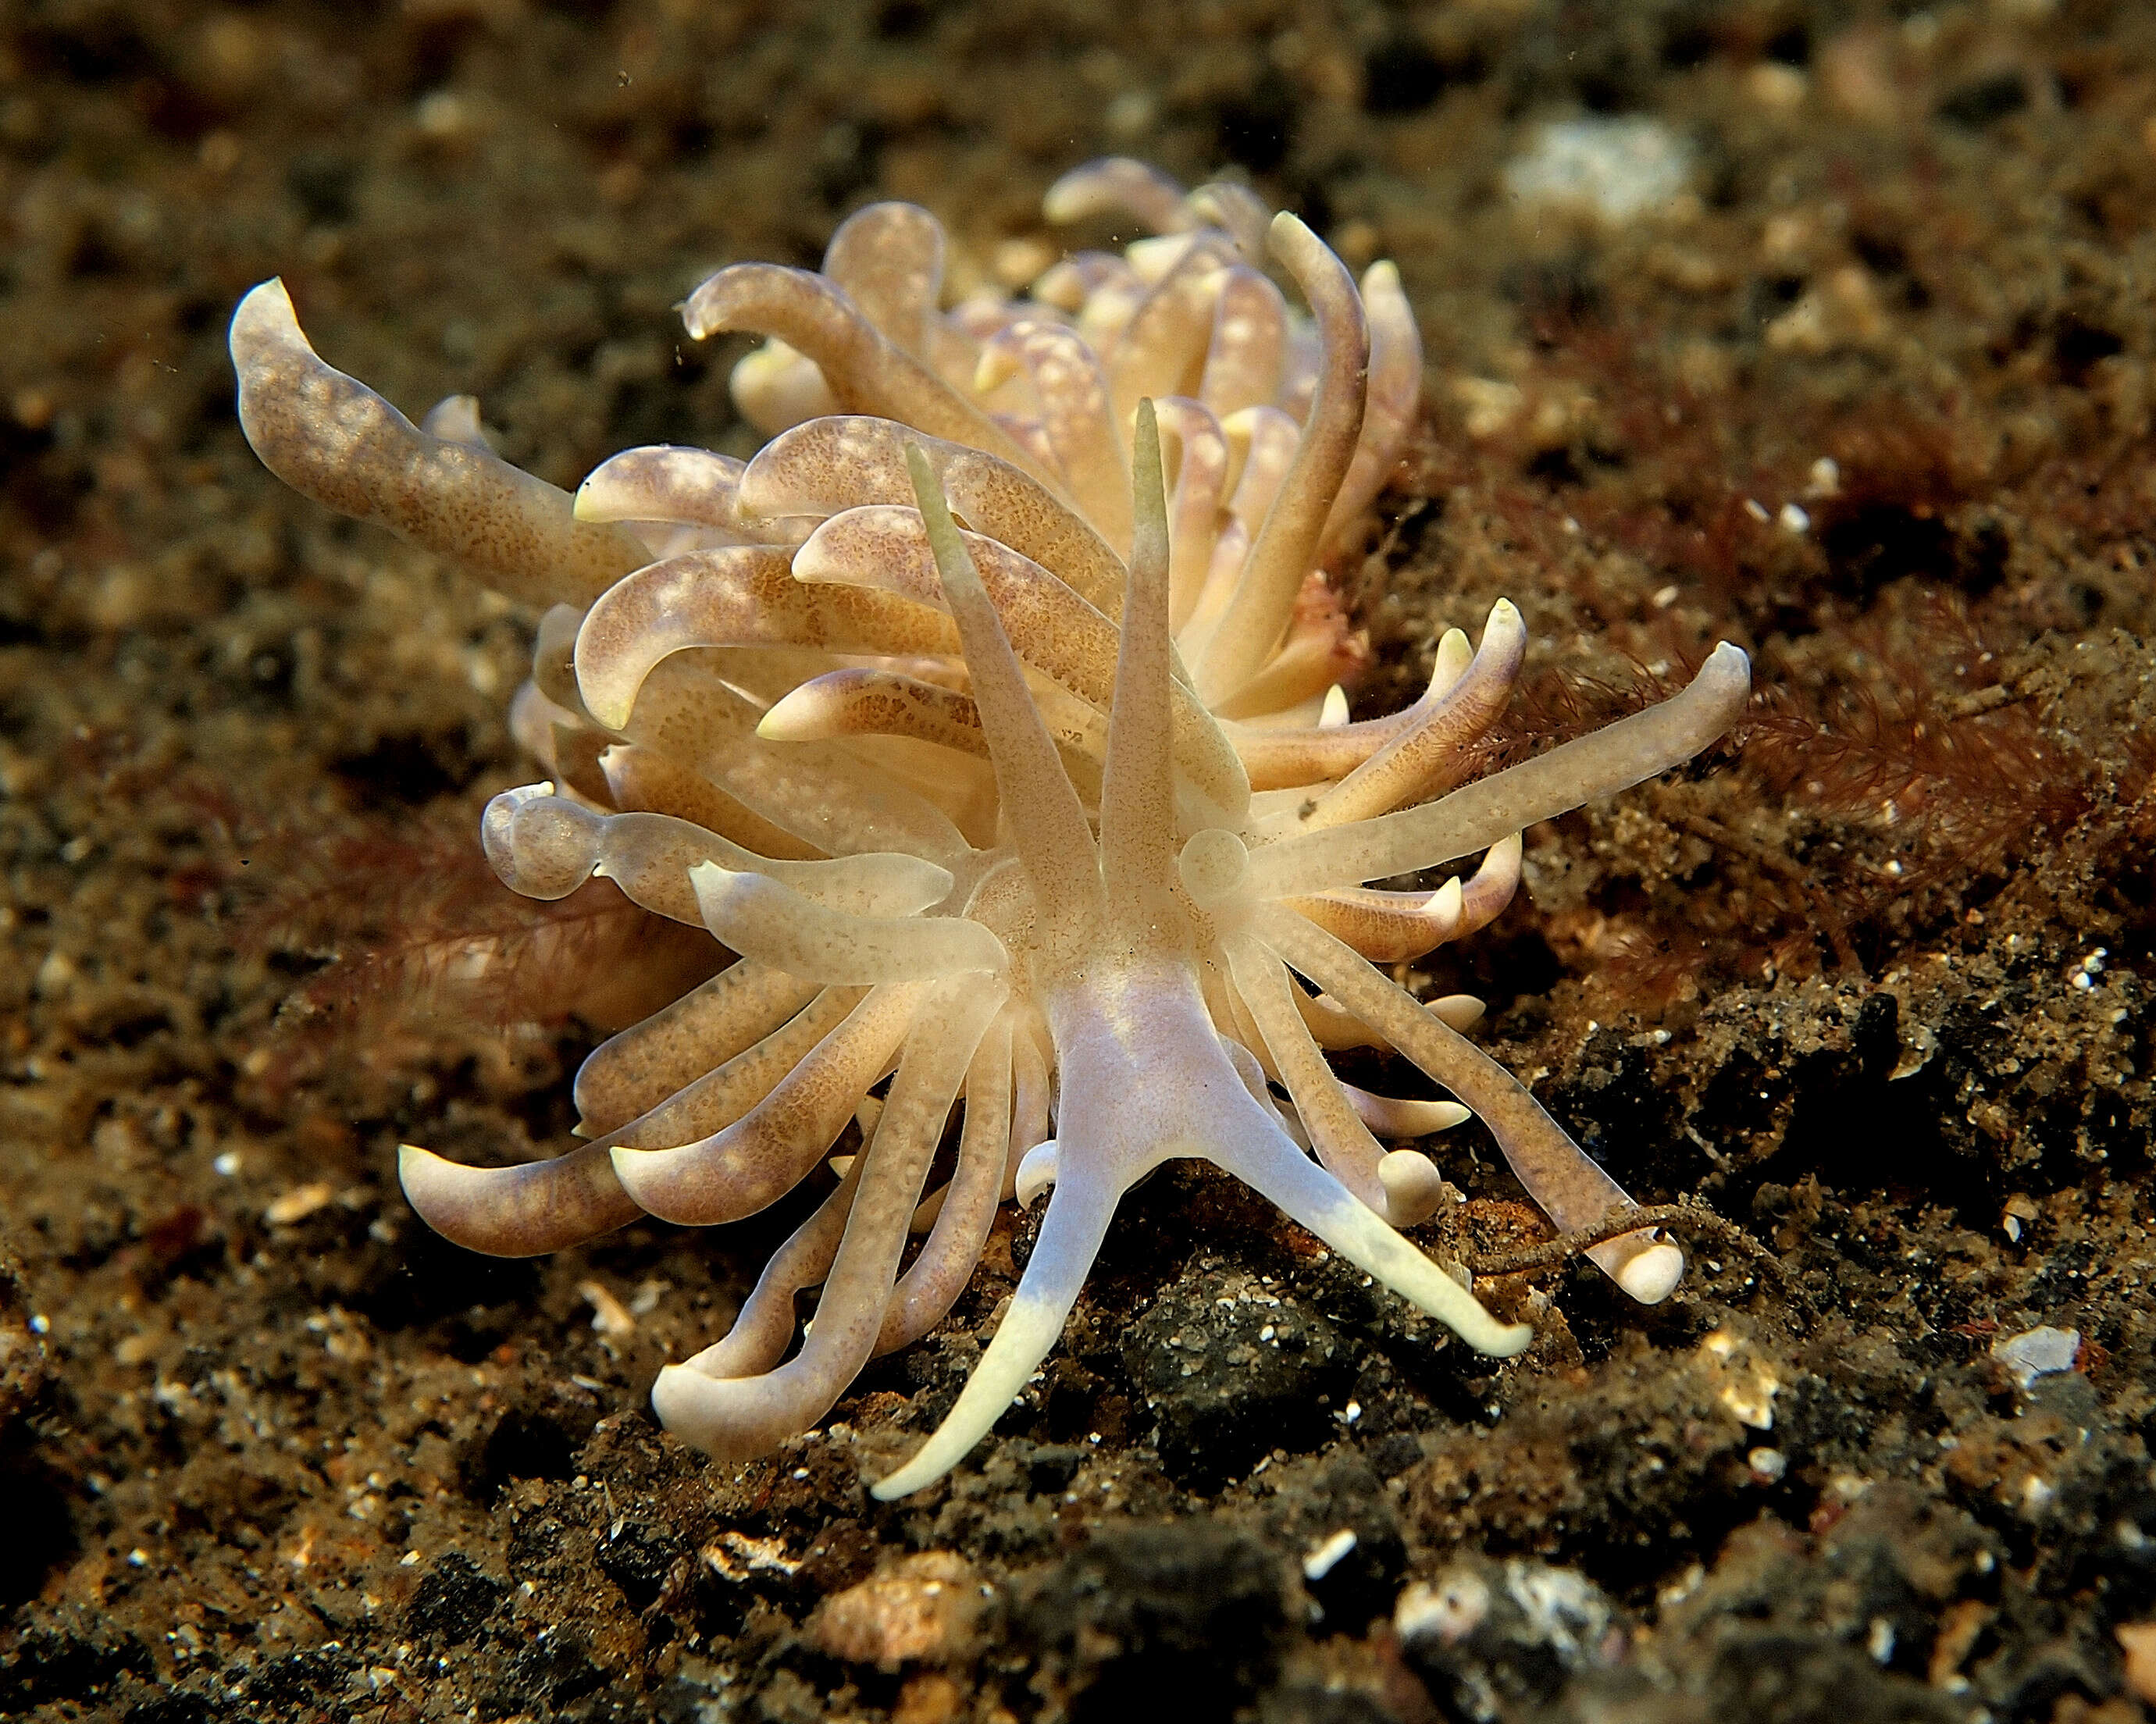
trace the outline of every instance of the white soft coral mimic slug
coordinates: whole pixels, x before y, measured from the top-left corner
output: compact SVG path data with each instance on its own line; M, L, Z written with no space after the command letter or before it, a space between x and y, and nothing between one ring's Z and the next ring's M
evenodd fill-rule
M1051 1190L1039 1239L1009 1309L949 1417L876 1494L901 1496L941 1476L987 1431L1056 1340L1122 1193L1170 1157L1209 1159L1486 1354L1513 1355L1528 1341L1400 1234L1437 1201L1435 1168L1396 1141L1481 1116L1526 1188L1563 1230L1594 1225L1630 1200L1508 1074L1463 1039L1475 1002L1419 1003L1378 970L1486 925L1517 886L1524 828L1686 762L1735 722L1749 693L1746 657L1725 644L1679 695L1599 731L1464 786L1470 746L1502 711L1525 649L1518 612L1499 603L1477 647L1448 634L1426 695L1393 717L1349 724L1336 680L1360 651L1317 572L1392 469L1416 408L1420 342L1389 264L1355 282L1306 227L1228 186L1189 194L1134 162L1081 168L1050 195L1055 218L1121 207L1159 236L1057 264L1026 299L938 305L944 237L924 211L877 204L840 228L820 275L760 264L722 269L687 301L690 334L744 329L771 337L736 369L736 398L775 439L747 465L693 448L634 449L602 464L572 499L494 459L461 397L418 427L313 355L278 282L249 294L232 326L244 428L266 464L303 492L443 552L546 613L516 726L555 777L489 804L482 843L506 883L551 899L600 874L656 913L706 927L738 957L711 981L593 1052L575 1082L587 1142L551 1161L484 1171L405 1148L404 1188L430 1224L473 1249L516 1255L555 1249L649 1214L695 1226L750 1215L808 1178L857 1117L864 1147L768 1266L724 1340L660 1374L652 1398L667 1428L724 1460L752 1458L819 1420L870 1358L926 1334L970 1278L999 1200ZM1390 1046L1465 1104L1385 1099L1339 1081L1324 1049ZM1635 1299L1666 1297L1683 1269L1676 1246L1641 1229L1589 1253ZM1367 884L1479 855L1472 875L1421 894ZM922 1194L961 1099L964 1115L947 1182ZM793 1355L794 1295L821 1284L816 1320ZM1312 308L1294 313L1261 266L1268 247Z

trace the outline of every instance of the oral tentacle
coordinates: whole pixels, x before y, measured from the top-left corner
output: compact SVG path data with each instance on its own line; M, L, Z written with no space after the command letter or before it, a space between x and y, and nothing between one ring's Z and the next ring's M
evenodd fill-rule
M596 1136L624 1126L771 1034L797 1015L820 991L819 986L746 959L734 964L660 1011L603 1042L581 1063L572 1088L583 1133Z
M611 879L632 901L675 921L696 926L704 917L688 877L691 868L705 861L770 878L802 898L838 915L906 916L940 902L951 890L955 879L948 869L904 852L860 853L820 861L786 861L764 857L680 818L652 813L601 813L542 784L513 788L491 798L481 818L481 846L502 882L527 898L557 900L595 876Z
M1418 1138L1448 1131L1473 1116L1471 1111L1454 1101L1413 1100L1378 1095L1352 1085L1342 1084L1342 1090L1366 1126L1378 1137L1396 1139Z
M1473 759L1467 749L1502 713L1524 659L1527 634L1519 612L1508 600L1499 600L1489 614L1480 648L1463 675L1414 726L1392 738L1318 800L1302 825L1312 831L1363 820L1454 786Z
M952 1409L923 1444L903 1465L871 1487L871 1495L886 1502L910 1494L947 1473L988 1434L1060 1338L1123 1191L1073 1156L1073 1165L1056 1180L1027 1267L988 1347L975 1365Z
M1296 454L1250 552L1250 566L1209 644L1199 675L1200 690L1210 703L1231 693L1256 673L1285 626L1305 574L1313 567L1328 511L1348 469L1363 419L1369 360L1369 334L1356 285L1336 256L1300 221L1284 213L1274 219L1270 235L1272 249L1300 285L1317 320L1322 346L1317 389Z
M1034 1036L1022 1028L1013 1036L1013 1101L1010 1142L1000 1193L1000 1201L1011 1201L1016 1195L1018 1170L1027 1154L1051 1137L1050 1082L1046 1064Z
M1397 1226L1413 1225L1428 1213L1410 1217L1390 1213L1378 1167L1385 1153L1353 1107L1293 1005L1293 983L1284 964L1250 941L1240 939L1228 942L1225 949L1235 986L1322 1164L1359 1200Z
M690 294L683 311L690 338L700 341L718 333L737 330L776 337L816 364L841 413L892 418L933 436L991 452L1045 482L1047 477L1027 451L918 359L883 336L834 285L812 273L773 264L733 264L714 274Z
M1489 925L1511 902L1520 884L1524 855L1523 834L1517 833L1491 846L1473 875L1463 883L1461 926L1456 938L1472 934Z
M829 856L877 852L906 852L947 867L962 860L972 848L949 816L923 794L836 744L766 742L754 733L763 708L719 677L678 654L656 664L642 689L622 736L707 780L758 817Z
M829 853L765 818L706 778L650 748L618 742L602 748L597 760L612 805L624 812L665 812L730 839L752 853L775 859L820 859Z
M1228 500L1229 510L1245 531L1250 547L1245 562L1253 556L1265 521L1292 469L1302 438L1296 418L1276 407L1261 403L1223 418L1222 423L1235 459L1233 485ZM1237 567L1233 580L1224 581L1217 598L1221 615L1242 588L1246 567Z
M969 695L895 671L856 667L823 674L800 684L766 711L757 733L767 741L815 741L875 735L901 736L954 751L986 762L989 754L977 705ZM1048 720L1066 773L1084 803L1097 803L1106 730L1105 717L1086 703L1037 686L1034 692Z
M1014 847L1034 889L1042 923L1059 941L1075 939L1101 909L1097 854L1090 828L1024 677L1020 664L919 446L909 444L906 453L917 503L945 593L966 645L968 664Z
M1111 618L1120 614L1122 563L1116 552L1086 520L1067 509L1041 483L1006 461L978 449L920 434L916 428L870 416L839 415L798 424L776 438L748 462L739 483L740 508L750 517L819 521L860 505L916 505L904 449L910 442L921 447L948 501L973 529L1048 570Z
M921 359L931 359L929 334L944 275L946 244L941 223L916 205L888 201L868 205L847 218L834 233L824 254L823 275L837 284L867 321L890 341Z
M1306 788L1348 776L1394 738L1413 727L1448 693L1471 661L1472 651L1463 632L1452 629L1440 639L1427 690L1414 704L1385 717L1337 724L1258 728L1243 723L1228 728L1256 791Z
M588 474L574 495L573 513L578 521L634 526L648 523L666 523L703 529L738 542L756 542L766 537L771 524L747 521L738 507L738 485L745 464L737 459L689 446L654 445L629 449L607 459Z
M1193 245L1139 305L1107 360L1112 422L1118 428L1131 426L1140 399L1151 396L1197 393L1214 320L1216 300L1214 280L1224 263L1214 247Z
M575 661L578 690L595 721L615 731L626 726L642 686L657 662L675 652L701 648L793 646L830 654L955 656L958 639L948 620L918 604L870 588L809 585L794 579L788 551L740 546L696 552L652 563L617 582L589 608L578 635Z
M1121 550L1129 543L1129 469L1111 414L1108 380L1095 351L1068 326L1044 319L1019 319L993 339L983 351L977 381L986 382L1009 369L1024 373L1042 408L1042 432L1072 495L1111 549Z
M1247 408L1272 402L1278 391L1286 335L1287 310L1281 291L1260 271L1246 264L1233 265L1218 288L1211 333L1199 396L1205 407L1221 418Z
M687 870L705 925L728 947L788 972L829 985L866 986L964 972L1001 974L1009 967L1009 954L992 931L981 923L962 916L852 916L817 902L767 874L732 870L711 862L698 862Z
M724 1337L681 1362L681 1367L714 1378L754 1377L774 1368L784 1357L798 1326L793 1301L803 1290L824 1283L835 1258L863 1171L858 1156L836 1186L767 1262Z
M822 988L802 1010L758 1040L694 1078L610 1134L611 1141L629 1150L670 1150L696 1143L731 1126L765 1101L780 1083L851 1014L868 991L860 988Z
M1286 906L1340 939L1371 962L1387 963L1410 961L1458 936L1464 924L1464 893L1456 877L1435 892L1400 905L1373 900L1358 888L1341 888L1317 896L1283 900Z
M1183 231L1197 224L1197 217L1188 209L1183 188L1163 171L1127 156L1100 157L1069 171L1057 179L1045 195L1042 208L1047 221L1065 225L1095 216L1129 213L1157 234Z
M1370 335L1370 359L1363 423L1349 468L1329 511L1321 542L1321 557L1348 548L1353 535L1360 531L1367 512L1399 462L1419 409L1424 360L1419 329L1395 265L1387 259L1373 264L1362 277L1361 293Z
M1173 439L1178 452L1171 517L1170 627L1180 646L1184 629L1198 603L1218 536L1219 516L1228 469L1229 447L1216 416L1198 402L1170 396L1155 400L1158 428L1164 437Z

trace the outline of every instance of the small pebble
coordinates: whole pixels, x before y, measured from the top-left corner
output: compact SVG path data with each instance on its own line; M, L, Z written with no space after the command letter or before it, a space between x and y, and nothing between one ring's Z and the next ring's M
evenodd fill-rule
M872 1665L890 1675L908 1664L950 1662L970 1644L983 1596L967 1563L953 1552L932 1551L907 1557L887 1572L829 1598L813 1617L808 1633L812 1642L826 1655L846 1663Z

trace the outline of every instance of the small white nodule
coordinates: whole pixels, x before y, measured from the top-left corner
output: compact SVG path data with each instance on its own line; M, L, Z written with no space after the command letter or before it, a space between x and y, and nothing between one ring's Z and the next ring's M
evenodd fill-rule
M1224 828L1207 828L1196 832L1183 846L1177 862L1181 880L1194 902L1202 909L1209 909L1225 902L1242 888L1249 872L1249 852L1240 835Z
M1684 1254L1676 1245L1663 1240L1640 1252L1625 1263L1616 1277L1622 1290L1640 1303L1649 1305L1659 1303L1671 1294L1681 1279L1685 1265Z
M1057 1178L1058 1147L1055 1141L1050 1138L1034 1146L1021 1160L1015 1176L1015 1195L1021 1207L1029 1208L1044 1191L1055 1183Z
M1429 1157L1415 1151L1396 1150L1385 1154L1378 1163L1378 1177L1385 1194L1388 1219L1396 1227L1410 1227L1429 1218L1438 1208L1444 1185L1443 1178Z
M1315 1583L1323 1579L1342 1560L1356 1549L1359 1541L1354 1530L1343 1528L1312 1547L1301 1561L1306 1581Z

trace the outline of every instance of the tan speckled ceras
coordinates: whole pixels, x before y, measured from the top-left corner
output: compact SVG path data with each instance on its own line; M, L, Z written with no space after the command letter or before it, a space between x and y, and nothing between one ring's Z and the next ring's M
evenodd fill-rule
M1432 1212L1441 1183L1425 1156L1383 1144L1481 1116L1524 1185L1563 1230L1591 1225L1630 1199L1509 1075L1465 1039L1476 1002L1419 1003L1379 970L1483 926L1515 890L1524 828L1684 762L1732 725L1749 691L1745 655L1723 644L1680 695L1604 730L1469 783L1470 747L1503 710L1526 647L1519 613L1500 602L1476 645L1448 633L1424 697L1392 717L1349 723L1339 683L1362 650L1319 572L1394 468L1418 405L1420 343L1395 271L1381 263L1359 285L1304 224L1226 185L1188 194L1138 163L1101 162L1058 183L1052 218L1120 208L1155 232L1119 254L1075 254L1018 298L940 304L945 238L925 211L880 203L840 227L820 275L757 264L721 269L686 302L691 336L744 329L771 337L736 369L737 401L773 439L747 464L694 448L633 449L596 469L573 500L494 459L462 397L415 426L312 354L279 282L256 288L233 321L243 425L266 464L305 493L444 553L545 614L515 728L553 776L489 804L481 841L506 884L548 899L600 875L651 911L707 929L737 959L707 983L593 1051L575 1080L585 1142L547 1162L484 1171L405 1148L404 1189L430 1224L471 1249L511 1255L553 1250L649 1214L694 1226L747 1216L817 1173L850 1121L863 1139L821 1205L775 1255L724 1340L659 1376L653 1402L668 1429L729 1460L758 1455L822 1418L869 1359L930 1331L970 1278L999 1201L1051 1192L1037 1244L1000 1326L945 1423L876 1494L911 1492L951 1469L988 1429L1055 1342L1122 1192L1168 1157L1211 1160L1486 1354L1515 1354L1529 1340L1398 1232ZM1423 1103L1368 1095L1336 1077L1326 1049L1394 1048L1459 1100ZM1683 1269L1676 1246L1640 1229L1589 1254L1635 1298L1665 1297ZM1367 883L1480 857L1434 893L1376 890ZM960 1100L963 1120L948 1181L922 1193ZM794 1350L793 1296L821 1284L816 1320ZM1263 267L1269 250L1311 308L1294 312Z

